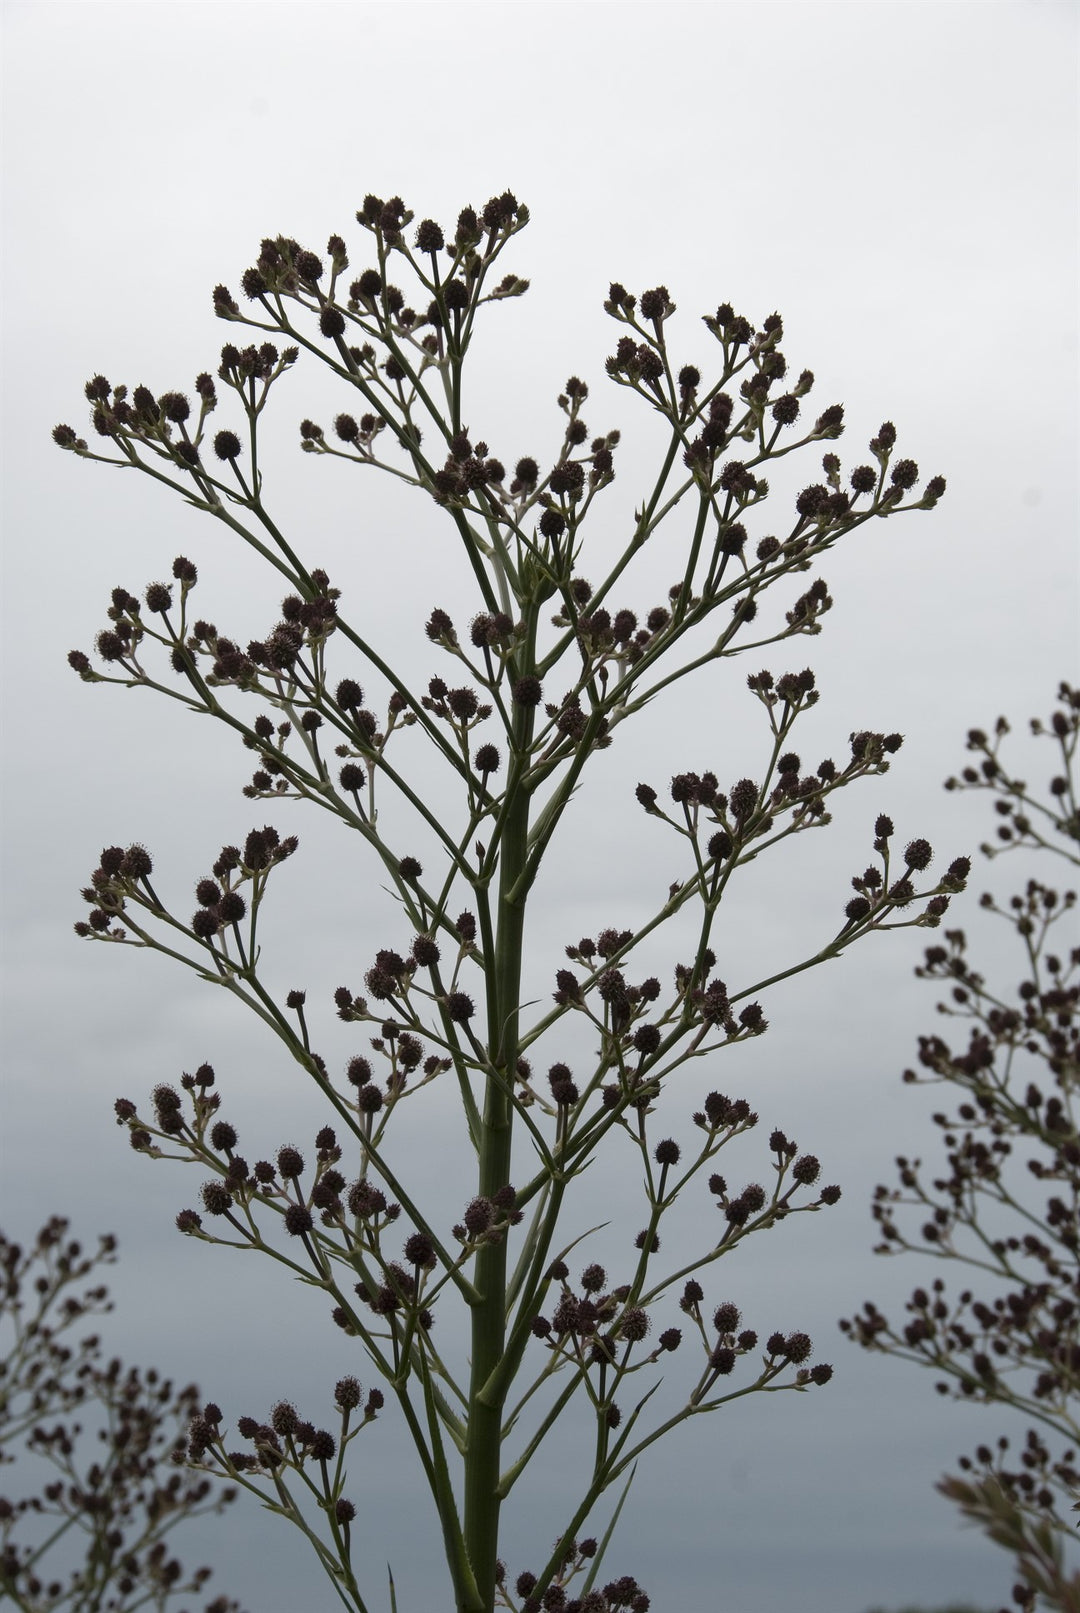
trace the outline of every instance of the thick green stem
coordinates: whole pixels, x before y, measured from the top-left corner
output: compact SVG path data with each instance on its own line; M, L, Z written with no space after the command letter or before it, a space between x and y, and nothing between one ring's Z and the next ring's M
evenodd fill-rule
M510 1181L513 1110L511 1096L518 1055L520 986L526 893L520 886L527 858L530 796L523 783L532 735L533 708L517 707L514 720L514 749L501 849L494 953L487 980L489 1052L494 1072L487 1078L480 1132L478 1193L489 1199ZM465 1458L465 1543L480 1597L479 1613L491 1613L494 1603L500 1506L499 1483L504 1393L486 1402L481 1396L504 1352L507 1296L507 1249L505 1238L480 1248L473 1277L480 1301L472 1309L472 1349L467 1450Z

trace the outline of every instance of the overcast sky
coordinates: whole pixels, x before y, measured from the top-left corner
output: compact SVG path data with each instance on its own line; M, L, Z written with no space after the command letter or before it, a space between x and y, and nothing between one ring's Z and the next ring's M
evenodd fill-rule
M505 461L558 451L556 395L571 372L589 381L589 429L626 435L599 543L617 546L661 441L642 404L603 376L616 333L601 308L609 280L670 287L685 361L712 362L700 316L726 299L755 322L779 308L790 365L816 371L815 399L846 404L845 465L857 464L883 418L897 422L901 451L950 484L938 510L864 528L821 566L836 602L820 638L765 653L763 665L812 664L824 695L798 745L808 756L841 751L853 728L900 729L907 739L891 774L847 794L832 830L756 871L729 917L724 946L767 974L827 940L881 810L950 859L985 837L985 803L942 793L970 725L1048 712L1059 679L1077 674L1076 8L1065 3L602 4L6 4L5 8L4 431L4 1225L23 1239L52 1211L122 1239L114 1347L203 1387L234 1417L290 1395L316 1419L337 1374L364 1368L309 1297L268 1268L180 1239L172 1224L203 1178L134 1156L112 1122L111 1104L210 1058L251 1159L324 1123L278 1046L238 1010L152 956L76 943L70 928L101 845L145 840L170 891L183 893L221 847L267 815L241 798L251 759L229 738L148 697L78 683L65 654L92 644L114 585L139 592L183 551L199 563L201 610L244 640L272 624L279 586L165 489L58 453L48 435L59 419L86 430L86 378L187 390L232 334L212 316L210 288L238 282L265 234L286 233L319 250L339 231L363 268L367 239L351 219L369 190L451 224L461 206L511 187L533 213L506 262L533 282L525 300L493 311L478 350L470 423ZM925 1269L873 1258L868 1197L899 1151L931 1153L930 1097L900 1086L919 1032L933 1028L934 990L911 979L926 936L901 931L769 994L770 1033L693 1081L748 1096L763 1118L731 1172L759 1176L773 1124L819 1154L842 1204L746 1244L721 1277L753 1326L805 1327L837 1377L815 1395L755 1397L661 1446L641 1471L611 1567L635 1574L666 1613L863 1613L872 1605L1006 1600L1010 1565L934 1496L933 1481L1002 1420L942 1403L917 1369L863 1357L835 1328L869 1296L896 1312ZM534 920L530 969L543 991L568 939L649 914L671 878L670 846L633 804L633 783L712 766L725 781L751 771L763 739L737 658L604 754ZM301 365L273 399L267 501L307 562L327 565L354 613L407 655L431 606L463 596L431 502L361 471L300 454L295 424L350 406L316 365ZM376 874L340 830L296 813L305 866L273 930L275 976L318 997L361 972L393 923ZM395 1420L386 1416L358 1460L350 1492L365 1496L376 1582L391 1557L402 1613L444 1606L436 1540ZM330 1608L331 1596L297 1536L256 1512L200 1536L225 1588L258 1613ZM575 1455L553 1454L508 1535L514 1568L533 1564L558 1528ZM446 1098L410 1121L416 1170L449 1177ZM598 1174L578 1213L617 1210L634 1195ZM1009 890L1025 869L978 868L972 889ZM629 602L645 609L675 576L661 563ZM324 1045L339 1058L345 1035L326 1015ZM991 935L979 957L1013 968Z

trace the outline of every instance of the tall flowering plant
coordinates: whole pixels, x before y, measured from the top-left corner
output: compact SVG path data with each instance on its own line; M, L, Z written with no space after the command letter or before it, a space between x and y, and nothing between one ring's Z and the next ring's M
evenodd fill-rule
M949 928L915 972L944 991L936 1012L955 1023L962 1040L934 1033L919 1038L918 1068L904 1071L904 1082L944 1086L943 1108L932 1116L944 1146L933 1176L918 1158L897 1157L898 1186L878 1186L872 1205L883 1255L917 1251L973 1284L952 1292L944 1275L916 1288L906 1304L907 1321L893 1324L872 1301L840 1326L862 1346L934 1369L940 1395L1021 1413L1029 1424L1023 1446L1014 1457L1007 1434L959 1459L960 1473L945 1476L936 1487L1013 1557L1012 1603L1028 1613L1040 1605L1067 1613L1080 1611L1080 1574L1066 1562L1080 1482L1076 1450L1080 1437L1080 1146L1077 1107L1080 1078L1080 957L1075 918L1076 890L1053 887L1040 877L1020 882L1005 902L985 892L979 907L1013 932L1020 968L1017 986L994 980L973 965L966 932ZM993 837L979 848L987 858L1033 850L1080 868L1080 799L1076 763L1080 734L1080 690L1063 681L1050 720L1031 719L1031 733L1051 745L1053 771L1044 790L1030 786L1004 757L1011 724L999 716L992 734L975 727L966 736L971 763L946 781L946 789L990 793L996 819ZM1046 1429L1064 1443L1052 1451Z
M256 759L245 796L320 808L353 832L356 858L378 868L393 900L387 935L360 979L276 996L260 976L259 919L299 841L266 824L207 858L190 907L167 894L143 845L105 847L87 888L86 940L152 949L228 992L275 1035L306 1075L322 1115L307 1143L249 1163L208 1064L115 1109L137 1151L197 1164L207 1179L176 1225L204 1243L260 1250L312 1288L375 1382L338 1381L325 1428L284 1400L264 1416L240 1416L238 1449L217 1406L191 1422L189 1460L255 1493L305 1533L344 1606L365 1612L373 1592L358 1579L357 1437L391 1411L407 1432L440 1529L457 1613L645 1610L650 1598L634 1577L602 1571L614 1522L639 1459L669 1430L751 1393L817 1389L832 1376L798 1328L760 1335L725 1296L705 1297L712 1266L751 1234L837 1201L816 1157L774 1127L755 1182L721 1161L759 1121L749 1102L675 1073L766 1033L763 991L885 928L936 925L969 873L965 858L927 884L930 844L916 837L901 850L888 817L876 818L872 854L809 957L782 960L766 979L741 979L740 958L717 939L717 912L747 864L785 841L826 828L833 794L887 769L902 737L860 728L839 757L807 766L794 747L794 728L819 697L813 670L757 671L740 681L759 710L763 740L758 776L725 781L708 768L637 786L637 806L678 849L680 875L628 929L598 922L551 963L547 1005L523 1003L523 970L538 877L593 760L643 708L694 677L713 683L727 657L817 635L832 598L815 569L824 554L867 522L934 507L946 485L897 455L891 422L872 437L869 458L846 474L830 445L844 429L841 405L806 415L813 373L789 374L778 314L755 325L724 303L703 319L711 359L702 367L673 356L669 290L611 287L604 308L617 330L607 378L644 402L661 433L657 465L615 559L589 581L587 534L615 477L619 432L586 425L587 383L574 375L559 394L558 447L539 457L497 458L495 406L466 390L475 325L528 287L500 261L529 218L510 192L460 214L453 231L372 195L357 213L369 261L354 279L340 235L320 255L285 237L264 240L237 298L218 285L213 309L226 324L257 333L185 393L89 381L94 446L65 424L53 436L77 457L144 472L252 547L284 580L280 618L249 643L195 613L196 564L183 556L140 597L116 588L95 651L68 657L83 681L148 689L228 725ZM474 600L466 621L431 600L407 654L379 640L379 612L349 577L331 578L264 504L259 430L268 401L301 356L326 366L349 412L299 425L303 450L395 476L443 511ZM500 1522L557 1423L570 1413L583 1442L578 1483L550 1545L513 1572L500 1559ZM401 1106L448 1082L455 1085L472 1188L456 1217L443 1218L394 1137ZM642 1222L611 1273L565 1230L586 1166L627 1168L641 1176ZM826 445L819 472L772 535L757 536L770 462ZM661 1224L684 1193L711 1207L698 1247L661 1255ZM693 939L660 980L634 961L676 917ZM662 541L678 575L661 599L641 599L636 561ZM357 1030L357 1050L339 1070L319 1054L319 1028L330 1011ZM419 782L407 765L419 735L440 783ZM652 1398L665 1373L681 1383L673 1409L657 1412ZM433 851L423 866L408 836L419 822Z

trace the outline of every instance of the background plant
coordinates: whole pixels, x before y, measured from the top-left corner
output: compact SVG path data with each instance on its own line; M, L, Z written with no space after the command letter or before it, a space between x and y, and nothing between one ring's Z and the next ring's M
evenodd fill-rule
M238 1492L182 1470L188 1423L203 1405L193 1384L179 1391L153 1369L125 1368L118 1358L106 1359L97 1333L72 1338L72 1329L112 1309L106 1285L91 1279L115 1259L115 1238L103 1237L92 1254L68 1236L68 1222L53 1216L27 1249L0 1233L0 1464L15 1464L18 1445L31 1460L19 1462L18 1489L24 1491L35 1459L48 1463L59 1476L14 1500L0 1495L0 1594L26 1613L68 1608L74 1613L132 1613L143 1606L165 1611L176 1598L201 1591L212 1571L204 1566L188 1574L172 1551L170 1536L177 1527L202 1514L223 1512ZM205 1613L240 1613L239 1604L221 1595L206 1606Z
M947 1084L960 1100L933 1116L946 1150L940 1173L928 1179L921 1160L898 1157L899 1187L878 1187L873 1210L882 1235L878 1253L914 1252L976 1272L979 1288L950 1293L943 1278L914 1291L906 1307L910 1321L894 1327L874 1303L842 1326L862 1345L936 1369L940 1394L1017 1411L1035 1423L1015 1457L1007 1437L983 1445L937 1488L1014 1557L1014 1604L1080 1609L1080 1575L1067 1569L1064 1550L1075 1522L1068 1510L1080 1484L1075 1455L1080 1433L1080 1160L1076 1105L1080 1074L1080 946L1076 946L1075 894L1030 878L1004 904L985 893L980 906L1015 932L1023 964L1019 982L1012 990L991 983L970 963L965 931L946 930L943 943L929 947L917 975L951 987L937 1012L962 1022L968 1045L958 1049L936 1033L919 1038L919 1071L905 1070L905 1082ZM1076 756L1080 723L1080 692L1063 682L1050 721L1031 720L1031 731L1055 749L1054 770L1045 793L1034 792L1000 758L1009 723L999 717L992 735L971 729L966 745L976 760L945 788L989 792L997 821L994 837L980 848L987 859L1026 850L1080 865ZM1067 1443L1053 1451L1045 1440L1046 1429Z
M521 456L510 473L469 421L483 405L466 393L465 360L481 308L523 294L528 282L494 267L529 215L507 192L461 214L453 233L372 196L358 214L375 261L352 281L344 239L331 235L325 260L287 237L268 238L242 281L246 312L223 285L213 293L217 315L287 342L223 347L217 380L203 372L188 395L89 381L96 448L63 425L54 440L80 457L145 471L254 548L288 583L279 621L256 639L193 614L197 566L184 556L140 597L116 587L96 653L69 656L83 680L150 689L228 724L257 759L245 796L318 805L360 836L398 906L396 926L363 975L332 992L338 1019L376 1031L335 1076L313 1041L305 986L275 995L260 972L259 922L271 880L299 843L268 825L223 848L196 883L194 915L161 898L151 856L142 845L106 847L86 891L85 938L158 950L243 1001L278 1037L329 1105L310 1154L291 1143L249 1166L208 1064L154 1089L149 1111L121 1098L116 1112L139 1152L199 1162L212 1176L178 1226L193 1237L266 1253L323 1295L338 1326L357 1341L382 1382L365 1394L351 1375L334 1389L334 1429L317 1427L288 1402L237 1424L250 1449L229 1450L220 1413L192 1423L190 1458L252 1491L303 1529L346 1606L366 1606L355 1570L345 1451L392 1398L411 1435L439 1519L457 1608L644 1609L649 1598L630 1574L600 1582L606 1539L582 1534L609 1487L624 1497L639 1455L676 1424L747 1394L823 1385L832 1373L800 1330L771 1331L763 1347L733 1301L707 1302L697 1274L754 1232L836 1201L817 1160L775 1127L769 1136L768 1183L736 1188L711 1167L718 1153L757 1123L748 1101L688 1091L691 1145L664 1134L686 1063L765 1032L758 993L880 929L937 924L969 872L966 858L917 891L933 852L921 837L899 851L890 819L876 817L873 854L814 954L728 987L739 951L715 921L735 873L779 842L827 825L832 794L887 768L901 736L858 729L843 760L807 768L791 745L795 723L819 698L810 669L747 678L767 735L758 779L679 772L664 795L644 781L637 802L679 846L683 872L632 930L606 925L568 944L547 1012L524 1000L526 912L545 858L590 762L644 706L730 654L817 633L832 601L822 577L800 580L833 545L872 518L933 506L945 485L895 454L896 429L886 421L847 477L831 450L779 535L748 533L769 490L762 468L843 431L839 404L800 425L812 372L788 381L779 315L755 327L724 303L704 321L718 352L714 379L668 351L672 299L661 285L636 297L614 283L604 308L621 329L607 373L659 415L667 445L621 549L594 586L581 574L583 523L614 478L618 432L590 433L583 415L589 387L572 376L558 400L564 419L552 464ZM302 558L264 505L259 426L268 398L303 350L326 363L359 411L299 427L306 452L379 468L436 500L476 589L467 630L435 601L414 649L378 646L366 599L355 623L327 572ZM498 1557L500 1509L575 1395L586 1405L591 1450L584 1487L533 1568L509 1576ZM475 1160L471 1193L458 1218L443 1226L386 1141L405 1100L446 1079L458 1083L462 1150ZM563 1218L569 1187L608 1143L624 1146L643 1178L644 1222L613 1281L596 1259L571 1276L581 1230ZM660 1258L660 1223L699 1176L719 1217L702 1250ZM634 561L662 530L678 577L662 600L622 603ZM685 1342L697 1358L676 1404L650 1417L660 1361ZM637 946L671 924L669 984L629 973ZM409 776L420 739L440 769L438 786ZM210 432L222 382L236 424ZM420 670L437 653L447 677Z
M897 1613L980 1613L980 1610L969 1603L951 1603L935 1610L926 1609L910 1606L899 1609ZM886 1609L880 1608L870 1609L868 1613L886 1613Z

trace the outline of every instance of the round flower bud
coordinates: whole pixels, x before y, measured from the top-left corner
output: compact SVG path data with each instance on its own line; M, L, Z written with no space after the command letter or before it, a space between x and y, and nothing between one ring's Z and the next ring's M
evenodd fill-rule
M222 430L217 433L214 439L214 451L217 457L224 461L235 461L242 451L242 444L236 433L229 430Z
M418 227L416 234L416 245L418 250L425 253L434 254L440 251L444 245L444 236L441 227L434 221L430 219L424 219Z
M435 1263L435 1250L431 1238L425 1233L415 1232L404 1243L404 1255L410 1265L427 1268Z
M285 1145L279 1151L277 1157L278 1168L284 1178L296 1178L304 1172L304 1161L302 1156L296 1148L290 1145Z
M326 1462L332 1459L336 1451L336 1443L332 1435L326 1430L314 1430L306 1442L312 1455L320 1462Z
M656 1052L661 1042L661 1033L658 1026L651 1024L643 1024L638 1027L634 1033L633 1044L636 1050L646 1055Z
M339 1409L343 1411L354 1409L360 1405L362 1394L361 1385L354 1376L346 1376L337 1382L334 1391L334 1400Z
M730 803L733 816L741 823L750 817L757 806L758 796L757 786L751 779L741 779L733 786L730 793Z
M650 1320L645 1310L640 1307L634 1307L625 1313L620 1324L620 1329L623 1337L632 1342L641 1341L647 1334L650 1327Z
M311 1230L314 1224L313 1218L309 1210L304 1205L290 1204L286 1210L283 1219L285 1230L292 1236L299 1236Z
M538 705L542 696L542 686L540 680L532 675L527 675L518 679L514 686L513 697L516 703L524 707L530 707Z
M295 260L295 267L301 278L311 283L317 282L322 276L324 272L324 265L315 253L306 250L299 253Z
M206 1210L213 1215L223 1215L233 1206L232 1196L220 1181L215 1180L204 1184L201 1190L201 1196Z
M297 1432L301 1420L295 1406L285 1400L276 1404L271 1411L270 1422L276 1433L284 1437L291 1436Z
M141 879L147 878L153 870L153 864L150 855L144 846L137 844L132 844L126 851L121 868L121 872L130 878Z
M234 1148L238 1140L235 1128L226 1121L217 1121L211 1130L210 1137L211 1143L214 1148L226 1152Z
M493 1207L490 1200L484 1197L479 1197L472 1200L466 1208L463 1217L464 1224L470 1235L474 1237L486 1231L491 1224L493 1217Z
M158 401L161 409L167 419L175 423L182 423L190 416L190 405L188 400L183 394L176 392L165 392Z

